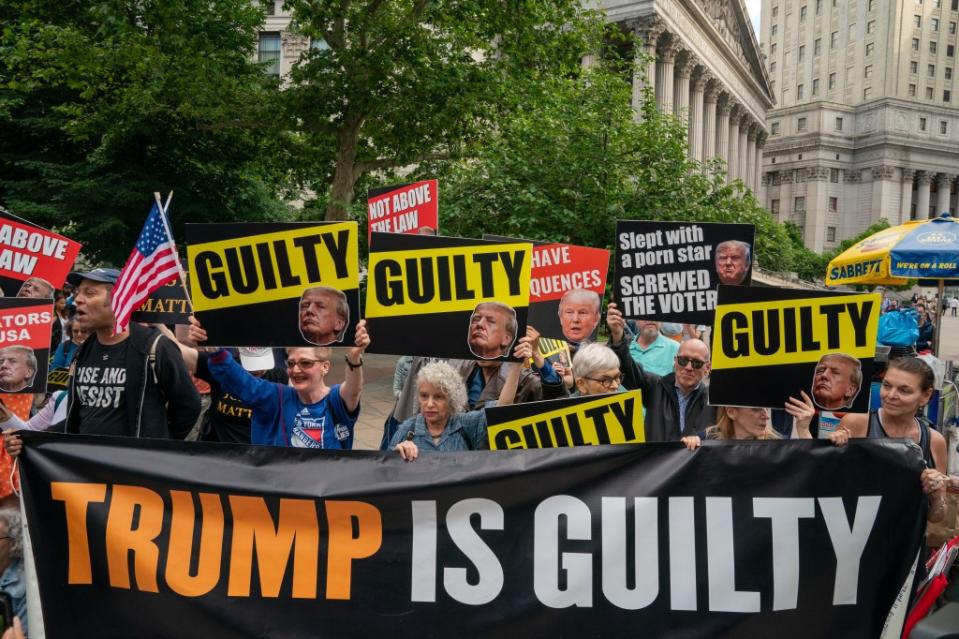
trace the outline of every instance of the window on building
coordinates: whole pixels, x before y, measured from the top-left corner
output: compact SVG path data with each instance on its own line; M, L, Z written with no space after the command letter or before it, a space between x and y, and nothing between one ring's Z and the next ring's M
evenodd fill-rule
M914 15L913 18L914 28L918 28L917 29L921 28L922 21L922 17L919 15ZM775 25L773 25L773 35L775 35Z
M936 8L936 9L941 8L941 0L933 0L933 7Z
M926 99L931 100L933 99L934 95L934 91L933 87L927 87L925 90L925 95Z
M931 31L936 32L938 32L939 28L939 22L940 22L938 18L932 17L934 18L930 18L930 25Z
M817 56L821 54L821 38L816 38L814 42L814 56Z
M262 3L265 11L265 15L272 16L276 14L276 0L264 0Z
M794 211L801 212L805 211L805 197L801 196L794 197Z
M780 208L780 199L772 199L770 205L770 210L773 215L778 215Z
M948 130L948 125L947 121L941 120L940 123L940 134L945 135L947 134Z
M797 60L797 62L802 62L804 59L805 49L805 45L800 45L798 49Z
M802 84L798 84L797 87L797 100L802 100L804 97L804 85Z
M773 18L777 17L778 16L779 8L778 6L774 6L773 8L772 6L772 12L771 14Z
M829 197L828 202L828 210L831 212L836 212L838 208L838 197Z
M775 42L770 45L770 55L773 56L775 55L777 50L777 46Z
M806 130L807 122L807 118L803 117L801 117L797 119L797 130L800 131L804 131Z
M838 45L838 31L833 31L831 34L830 47L831 49L835 49Z
M771 74L774 73L775 73L776 67L776 63L777 62L773 61L771 62L770 63L769 70Z
M776 121L771 124L771 135L778 135L780 131L780 122Z
M804 22L806 20L807 14L807 6L803 5L800 9L800 22Z
M866 65L864 68L864 78L870 78L872 75L872 65Z
M815 0L815 12L817 15L821 14L822 4L822 0Z
M927 129L927 119L924 117L920 117L919 120L919 130L922 131L926 131Z
M917 5L921 5L923 4L923 0L915 0L915 4Z
M868 56L872 56L874 52L874 43L867 43L865 47L865 54L868 58Z
M869 34L874 33L875 29L876 22L873 19L872 21L868 21L867 24L866 33Z
M258 51L258 61L266 66L264 68L267 74L274 77L279 78L280 72L281 42L280 33L276 32L263 32L259 34Z
M874 11L875 7L875 0L868 0L868 6L867 10L870 12Z
M815 96L819 95L819 91L820 83L819 79L813 79L812 84L812 95Z
M913 74L917 74L918 72L918 62L916 61L911 61L910 64L910 73Z
M778 30L778 26L779 25L773 24L771 28L771 36L774 37L777 35Z
M829 74L828 79L828 89L832 91L835 87L836 81L836 73L834 72Z
M835 120L835 128L838 132L843 130L843 118L841 117L836 117Z
M920 41L918 38L912 38L912 50L915 51L919 51Z
M944 90L943 93L943 101L947 103L951 103L951 91L949 90Z
M952 0L951 6L951 10L954 11L959 11L959 0Z
M863 89L863 99L866 100L871 98L871 88L868 87Z
M830 182L835 183L839 182L839 168L830 168Z
M954 36L957 32L957 23L953 21L949 21L949 34Z
M915 97L917 88L915 84L909 84L908 91L908 95L911 97Z
M834 226L828 226L826 230L827 231L827 235L826 242L836 242L836 234L837 228Z
M937 42L933 41L930 41L929 46L929 53L933 55L937 53Z
M947 51L946 53L947 57L954 57L954 45L947 45Z
M930 77L935 77L935 65L931 64L930 64L928 65L927 66L927 75Z
M952 68L950 67L946 67L945 70L945 79L948 80L952 79Z

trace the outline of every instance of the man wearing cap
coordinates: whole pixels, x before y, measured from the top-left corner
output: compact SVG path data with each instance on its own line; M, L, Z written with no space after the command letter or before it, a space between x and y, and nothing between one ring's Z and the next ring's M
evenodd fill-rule
M73 433L160 438L184 438L190 431L199 415L200 401L177 346L154 329L132 324L122 333L114 335L115 317L111 307L113 287L120 273L112 268L98 268L88 272L71 273L67 280L76 287L75 303L76 307L75 324L90 334L77 353L69 385L69 406L64 431ZM19 442L13 445L8 435L6 444L9 453L19 452Z

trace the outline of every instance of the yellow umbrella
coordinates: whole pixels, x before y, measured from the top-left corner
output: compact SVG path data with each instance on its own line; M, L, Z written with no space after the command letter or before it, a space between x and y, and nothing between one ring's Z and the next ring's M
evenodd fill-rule
M959 221L944 212L940 217L926 220L918 220L885 229L866 238L833 259L828 265L825 282L830 286L849 284L882 285L904 285L911 279L938 279L940 302L943 294L944 280L959 278ZM936 354L941 331L936 329ZM938 309L934 316L939 317Z

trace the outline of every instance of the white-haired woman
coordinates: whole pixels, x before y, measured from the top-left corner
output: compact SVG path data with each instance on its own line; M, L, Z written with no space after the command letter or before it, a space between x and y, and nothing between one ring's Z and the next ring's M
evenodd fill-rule
M606 345L594 342L581 347L573 359L572 368L576 390L570 396L594 395L619 391L622 379L618 357L615 352Z
M405 461L414 461L421 452L441 452L475 450L488 448L485 410L467 411L467 391L465 383L456 369L446 362L434 362L423 366L416 378L418 397L419 413L400 424L390 443L390 448L395 449ZM497 405L508 405L513 403L522 367L521 363L510 362L505 364L508 368L505 383L497 401ZM531 357L533 351L525 337L514 350L514 356L525 361Z

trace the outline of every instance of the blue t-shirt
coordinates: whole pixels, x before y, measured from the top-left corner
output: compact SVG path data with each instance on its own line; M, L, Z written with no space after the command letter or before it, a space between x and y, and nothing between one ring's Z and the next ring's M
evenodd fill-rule
M226 351L220 351L209 358L208 365L211 374L227 392L239 399L253 409L251 423L251 443L258 445L336 449L352 449L354 430L360 408L358 404L352 413L348 411L340 395L340 384L334 385L323 399L311 404L303 403L293 388L255 377L247 372Z

